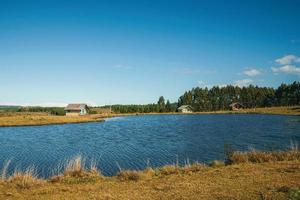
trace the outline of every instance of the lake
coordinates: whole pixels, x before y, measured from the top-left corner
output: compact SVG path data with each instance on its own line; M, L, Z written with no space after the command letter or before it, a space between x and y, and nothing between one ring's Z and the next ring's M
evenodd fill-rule
M212 114L210 115L147 115L111 118L103 122L98 122L74 124L15 127L0 127L0 170L5 161L11 159L10 170L23 169L31 165L35 166L40 177L46 177L51 176L54 170L67 159L80 154L85 158L87 163L92 159L96 161L98 167L104 175L113 175L117 173L120 167L124 169L142 169L148 166L155 167L178 162L182 164L187 160L191 162L197 161L206 163L216 159L224 159L224 144L231 144L235 150L248 150L253 148L261 150L288 149L291 140L300 143L300 128L299 117L278 115L234 114Z

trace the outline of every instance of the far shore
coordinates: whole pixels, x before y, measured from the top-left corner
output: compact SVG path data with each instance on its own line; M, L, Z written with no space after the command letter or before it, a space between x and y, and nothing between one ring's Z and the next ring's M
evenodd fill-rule
M287 115L300 116L300 106L294 106L292 107L274 107L262 108L244 109L237 111L231 111L227 110L219 111L204 112L182 113L175 112L167 113L105 113L93 114L82 116L59 116L51 115L47 113L27 112L0 112L0 127L23 126L38 126L45 125L66 124L75 123L98 122L105 121L107 118L124 116L147 115L191 115L214 114L264 114Z

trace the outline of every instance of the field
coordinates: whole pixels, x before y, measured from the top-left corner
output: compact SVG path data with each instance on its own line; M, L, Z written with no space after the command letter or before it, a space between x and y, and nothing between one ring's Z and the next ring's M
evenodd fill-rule
M104 177L100 173L93 165L88 169L84 168L81 157L77 157L67 163L64 173L47 180L37 179L31 169L25 172L19 172L10 177L0 179L0 199L49 199L53 200L64 199L95 199L99 200L110 199L176 199L288 199L295 200L300 198L300 154L298 150L292 150L292 151L272 153L260 152L236 153L232 159L233 163L225 166L223 162L219 161L215 161L211 166L207 166L197 163L180 167L174 165L166 166L156 169L149 168L143 171L121 171L117 176L111 177Z
M251 113L268 114L275 114L292 115L299 115L300 117L300 106L295 106L291 107L272 107L249 109L245 109L240 112Z
M52 115L45 113L39 113L19 112L21 113L15 112L4 112L0 113L0 126L17 126L34 125L38 125L57 124L74 123L91 122L98 121L102 121L105 116L96 114L94 115L80 116L76 117L64 116L58 116Z

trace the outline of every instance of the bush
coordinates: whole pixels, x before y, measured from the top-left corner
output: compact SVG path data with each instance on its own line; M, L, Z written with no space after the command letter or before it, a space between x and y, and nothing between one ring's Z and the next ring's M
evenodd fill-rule
M117 176L120 180L125 181L125 180L138 181L140 178L141 180L141 172L136 171L132 170L134 171L128 170L123 171L119 172Z

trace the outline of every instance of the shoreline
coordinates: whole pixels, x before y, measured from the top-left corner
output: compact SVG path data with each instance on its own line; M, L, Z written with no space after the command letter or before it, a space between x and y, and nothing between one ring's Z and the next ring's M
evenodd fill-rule
M238 111L232 111L228 110L218 111L200 112L186 113L180 113L176 112L168 113L126 113L104 114L94 114L83 116L74 117L62 116L55 116L44 113L9 113L12 115L4 116L0 116L0 127L5 127L40 126L55 125L70 124L74 124L96 122L103 122L107 119L115 117L137 116L144 115L194 115L227 114L254 114L277 115L300 116L300 106L294 106L292 107L271 107L265 108L245 109Z
M103 122L107 119L115 117L137 116L144 115L198 115L221 114L254 114L277 115L300 116L300 106L294 106L292 107L270 107L266 108L246 109L241 110L237 111L231 111L227 110L221 111L197 112L189 113L180 113L176 112L168 113L126 113L104 114L94 114L83 116L74 117L60 116L54 116L43 113L18 113L14 115L4 116L0 116L0 127L11 127L34 126L59 125L66 124L74 124L94 122Z

